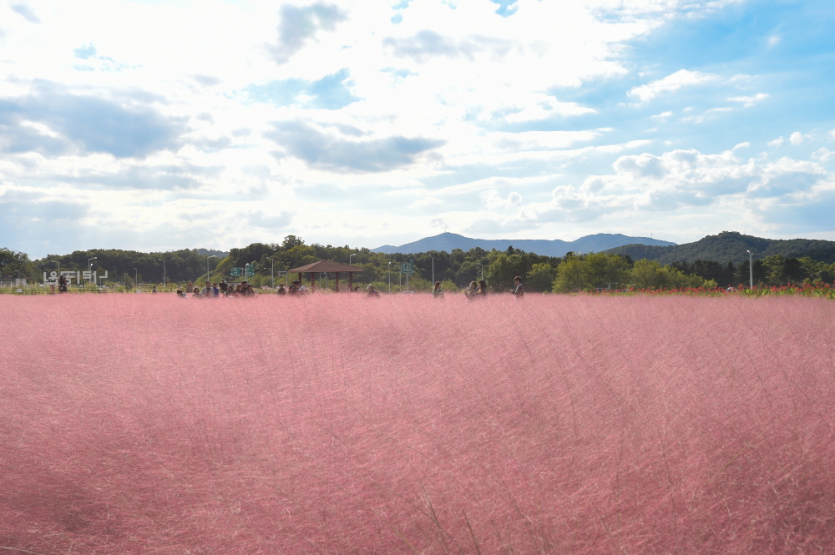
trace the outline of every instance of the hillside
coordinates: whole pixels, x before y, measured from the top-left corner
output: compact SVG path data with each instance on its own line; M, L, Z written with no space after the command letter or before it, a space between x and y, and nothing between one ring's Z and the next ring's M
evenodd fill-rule
M737 264L748 260L748 249L758 259L773 255L798 258L807 256L816 260L827 263L835 263L835 241L801 239L781 240L767 239L750 236L735 232L724 231L716 235L707 236L697 242L670 246L653 246L638 244L619 246L605 252L630 256L633 260L646 259L655 260L664 264L681 261L709 260L724 263L730 261Z
M466 252L474 248L480 248L486 251L496 250L505 251L511 246L515 249L544 256L561 257L570 251L577 252L598 252L625 245L635 244L659 246L671 246L676 244L670 242L642 237L634 237L618 234L598 234L582 237L574 241L550 240L513 240L505 239L493 240L475 239L452 233L443 233L436 236L426 238L399 246L385 245L371 251L387 254L412 254L435 251L442 252L451 252L455 249L460 249Z

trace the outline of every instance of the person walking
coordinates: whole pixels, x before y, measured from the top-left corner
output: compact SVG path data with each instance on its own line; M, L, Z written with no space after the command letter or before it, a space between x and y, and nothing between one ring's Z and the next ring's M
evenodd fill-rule
M444 294L441 288L441 283L440 281L436 281L434 285L433 294L433 298L443 298Z

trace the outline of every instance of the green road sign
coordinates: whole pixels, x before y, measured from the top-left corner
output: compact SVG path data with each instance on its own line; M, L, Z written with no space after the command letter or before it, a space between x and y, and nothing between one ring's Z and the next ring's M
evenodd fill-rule
M233 277L240 277L242 274L242 268L238 267L232 267L230 271L230 275Z

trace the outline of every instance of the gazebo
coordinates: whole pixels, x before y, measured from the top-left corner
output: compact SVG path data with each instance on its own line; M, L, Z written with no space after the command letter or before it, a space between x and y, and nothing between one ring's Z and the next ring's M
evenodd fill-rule
M310 273L311 288L315 285L315 273L335 273L336 277L335 282L335 290L339 292L339 273L348 273L349 281L349 288L353 289L353 274L364 271L360 268L332 261L323 260L288 270L288 273L298 273L300 281L303 273Z

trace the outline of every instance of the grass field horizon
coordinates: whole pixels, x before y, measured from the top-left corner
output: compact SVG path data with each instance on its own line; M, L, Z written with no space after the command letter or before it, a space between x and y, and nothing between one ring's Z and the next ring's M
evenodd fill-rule
M21 297L0 295L0 550L41 553L826 553L835 543L835 304L827 300L792 296L771 298L658 296L625 297L530 295L520 302L506 294L470 302L460 295L435 300L428 296L313 295L301 298L183 300L171 295L78 295Z

